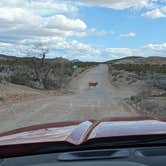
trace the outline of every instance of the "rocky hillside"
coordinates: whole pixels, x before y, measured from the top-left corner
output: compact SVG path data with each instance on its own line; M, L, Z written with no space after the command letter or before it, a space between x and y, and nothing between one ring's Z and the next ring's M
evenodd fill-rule
M134 87L138 89L138 92L136 96L132 96L131 98L125 100L129 103L134 107L143 113L147 115L157 116L161 116L166 115L166 62L166 58L164 57L150 57L146 58L138 57L128 57L130 58L125 58L117 60L109 61L108 63L111 76L111 80L114 85L118 87L130 87L130 88Z

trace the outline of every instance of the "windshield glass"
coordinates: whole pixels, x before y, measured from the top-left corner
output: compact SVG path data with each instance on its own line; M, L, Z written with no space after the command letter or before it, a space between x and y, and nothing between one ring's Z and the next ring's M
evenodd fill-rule
M166 4L166 0L77 0L4 0L0 0L0 109L0 133L11 130L32 125L68 121L85 121L90 119L101 120L105 118L120 117L134 117L138 116L165 117L166 113Z

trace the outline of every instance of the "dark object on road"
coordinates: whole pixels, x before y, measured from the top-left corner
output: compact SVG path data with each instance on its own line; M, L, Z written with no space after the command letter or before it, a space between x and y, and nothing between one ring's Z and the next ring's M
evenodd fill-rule
M98 84L98 82L89 82L89 87L96 87Z

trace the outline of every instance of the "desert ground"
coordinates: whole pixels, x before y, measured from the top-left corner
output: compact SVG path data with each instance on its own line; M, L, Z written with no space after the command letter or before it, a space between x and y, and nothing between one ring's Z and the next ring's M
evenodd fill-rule
M36 124L55 122L66 121L80 120L81 121L91 119L101 119L111 117L116 117L123 116L121 117L132 116L139 116L136 110L125 102L124 98L126 98L136 94L139 88L139 84L128 88L124 87L120 88L112 85L110 75L108 71L108 66L105 64L101 64L85 71L78 76L72 79L68 87L68 92L64 93L59 93L52 91L41 91L18 85L14 85L10 84L7 85L8 93L19 94L13 97L9 97L8 102L3 101L0 105L0 132L6 131L18 128ZM98 82L98 85L95 87L89 87L88 82ZM5 90L5 84L3 88L1 84L1 88ZM24 96L19 95L24 93Z

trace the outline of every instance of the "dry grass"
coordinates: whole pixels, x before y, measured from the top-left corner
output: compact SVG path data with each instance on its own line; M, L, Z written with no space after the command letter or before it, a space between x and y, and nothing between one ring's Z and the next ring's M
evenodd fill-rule
M152 64L111 64L110 67L117 70L124 70L129 72L133 72L138 74L143 73L162 73L166 74L166 65L154 64L156 65Z
M166 66L164 63L163 65L157 64L113 64L113 63L109 65L110 73L112 75L112 79L116 84L126 86L132 87L132 84L130 84L130 80L139 80L144 83L143 84L142 89L141 87L140 92L135 95L125 100L134 107L140 112L147 115L148 116L160 117L161 116L166 116ZM123 78L120 77L123 76Z

